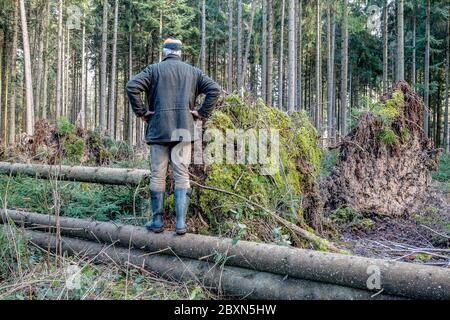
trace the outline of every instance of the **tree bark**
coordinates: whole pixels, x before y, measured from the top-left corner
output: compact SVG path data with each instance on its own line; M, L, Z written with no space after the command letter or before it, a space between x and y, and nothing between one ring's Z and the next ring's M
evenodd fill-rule
M56 92L56 101L55 120L61 116L62 110L62 85L63 51L63 22L63 0L59 0L58 15L58 56L57 69Z
M242 66L243 71L242 82L239 88L239 92L243 92L246 85L247 73L247 66L249 57L251 41L253 32L254 19L258 0L252 0L251 4L252 8L251 9L251 13L250 22L247 34L247 39L245 51L243 61L243 68Z
M450 152L450 146L449 123L449 98L450 64L450 11L449 13L449 17L447 23L447 47L446 64L445 68L446 72L446 77L445 75L446 80L445 93L445 104L444 125L444 141L445 145L444 149L448 152Z
M303 29L302 25L303 19L303 0L298 0L298 8L297 12L298 18L298 35L297 58L297 75L296 79L297 85L296 83L297 89L297 111L303 110L302 101L302 81L303 59Z
M426 44L425 45L425 55L424 88L424 132L429 136L429 108L430 106L429 101L430 79L430 0L426 0L426 20L425 25L426 23L425 40Z
M289 25L288 48L288 92L287 96L288 100L288 109L289 113L293 113L295 111L296 95L296 53L296 42L295 9L295 0L288 0L289 2L288 13L289 11L289 16L288 21Z
M130 103L128 103L128 142L130 145L134 145L134 130L135 126L134 125L135 123L134 114ZM128 59L129 65L129 78L131 79L133 75L133 51L132 30L129 30L129 55Z
M18 3L16 3L13 16L12 33L10 65L11 71L10 77L12 85L11 88L10 100L8 105L5 104L5 108L7 108L7 118L5 114L5 130L8 126L8 145L13 146L15 142L16 126L16 76L17 68L16 64L17 56L18 28ZM8 88L5 92L6 95L8 91ZM6 119L9 121L7 126Z
M383 93L387 92L388 90L388 36L389 38L388 29L388 23L389 19L388 14L388 0L384 0L383 13Z
M267 9L267 4L268 0L262 0L262 44L261 51L262 49L261 60L261 94L263 101L267 102L267 46L267 22L268 18Z
M108 0L103 0L103 7L102 30L102 36L101 59L101 68L100 91L100 99L99 122L100 132L105 132L107 125L107 112L106 108L107 102L107 49L108 27Z
M61 180L94 183L121 185L137 185L148 178L149 174L149 170L129 169L120 169L97 167L61 166L54 166L34 164L24 164L16 163L0 162L0 173L7 174L14 176L22 174L24 175L49 179L56 177Z
M342 34L341 71L341 90L340 113L340 132L342 136L345 136L347 131L347 109L347 92L348 70L348 15L348 0L344 0L343 5L343 11Z
M233 91L233 0L228 0L228 47L227 68L227 91L230 93L234 92Z
M400 81L405 79L404 62L405 64L404 53L404 0L398 0L397 3L397 71L396 82Z
M382 285L383 293L419 299L450 299L450 284L447 280L450 276L450 270L447 269L408 263L352 256L279 246L275 245L242 241L235 244L229 239L198 235L188 234L181 238L170 232L159 234L149 233L145 228L128 225L120 225L107 222L60 217L57 225L63 235L85 239L107 244L115 243L126 248L128 254L129 248L136 248L150 252L161 252L165 254L183 258L198 259L214 262L218 254L226 255L226 265L252 269L264 272L268 272L290 277L367 290L368 268L378 269L382 277ZM21 226L31 227L35 230L45 230L56 227L56 217L52 216L25 212L0 209L0 222L12 221Z
M274 11L273 0L268 0L268 8L267 6L268 14L268 29L267 34L268 32L267 47L268 52L267 55L267 105L272 106L273 104L273 51L274 46L273 41L274 17Z
M282 0L281 22L280 39L280 45L278 73L279 73L278 86L278 108L283 111L283 104L284 76L284 34L285 12L285 0Z
M117 70L117 38L118 26L119 20L118 22L119 6L119 1L115 0L114 22L113 39L112 59L111 68L110 82L110 86L109 99L110 97L109 106L109 121L110 125L109 129L109 133L111 137L115 137L115 131L116 121L115 117L116 105L116 92Z
M44 54L48 53L45 51L46 47L46 35L48 31L50 2L46 3L44 1L42 12L43 21L41 24L40 33L38 43L37 63L36 78L36 84L34 94L34 100L38 116L42 115L41 108L42 110L41 91L43 81L44 71Z
M81 65L81 84L80 95L81 93L80 102L80 109L77 121L79 126L84 129L85 127L86 129L86 101L85 97L86 83L87 79L86 78L86 29L85 22L83 22L82 31L82 42Z
M333 110L334 104L334 67L335 59L334 61L335 39L335 33L334 12L334 8L332 4L329 4L328 11L328 53L327 76L327 90L328 88L327 97L327 129L329 140L329 144L333 146L335 139L334 120L334 114Z
M206 65L206 0L202 0L202 25L201 29L202 34L201 43L201 59L200 57L201 63L201 68L205 73Z
M237 27L237 53L236 57L237 61L237 79L238 89L240 89L242 84L243 73L242 58L242 27L243 23L242 18L243 20L242 13L242 0L238 0L238 4ZM241 91L239 93L242 95Z
M24 61L25 86L26 100L26 131L27 135L32 136L34 129L34 111L33 94L33 90L31 70L31 64L30 51L28 31L26 15L25 6L24 0L19 0L21 21Z
M282 276L266 272L260 272L245 268L226 266L219 267L213 262L209 262L154 253L150 255L139 249L130 249L66 237L59 239L55 236L47 233L31 231L24 233L29 237L31 242L45 250L56 252L61 251L70 255L82 256L88 258L97 263L109 264L113 263L127 267L137 267L151 272L171 281L195 283L201 287L205 287L219 294L243 299L266 300L315 300L372 299L369 291L293 278L286 279ZM399 299L393 296L381 295L375 299Z
M316 44L315 61L316 65L315 72L315 93L314 116L314 124L316 129L320 131L321 129L321 119L320 114L322 103L322 92L321 69L321 5L320 0L316 0ZM344 5L345 9L346 11L346 5Z

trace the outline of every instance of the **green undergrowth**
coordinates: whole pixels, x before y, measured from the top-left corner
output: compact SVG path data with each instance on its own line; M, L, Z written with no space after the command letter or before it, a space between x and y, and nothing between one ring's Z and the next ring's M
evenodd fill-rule
M330 216L331 220L341 227L348 228L354 231L361 230L369 230L373 227L374 223L370 218L365 217L362 213L358 212L354 209L345 207L346 208L340 208L334 211Z
M153 274L134 266L125 267L115 264L95 264L88 260L77 257L60 257L56 258L31 245L27 245L29 240L21 230L11 225L0 225L0 300L180 300L201 300L215 298L215 296L197 282L180 283L164 280Z
M147 186L142 186L137 189L134 187L105 185L82 183L77 182L51 181L27 177L11 177L0 174L0 200L3 206L10 208L18 208L34 212L46 214L54 212L54 199L56 193L58 195L60 204L60 213L65 216L80 218L91 218L104 221L111 220L120 220L121 218L148 215L148 201Z
M384 102L376 101L377 102L371 101L368 97L364 98L364 108L356 109L353 111L352 120L352 127L356 126L359 118L364 113L370 111L381 121L382 125L377 134L378 141L387 146L392 146L399 142L407 142L410 136L410 131L406 128L401 128L399 133L394 130L392 126L394 122L400 115L401 108L404 103L404 95L399 89L392 92L392 97Z
M30 250L27 246L26 239L21 232L18 232L14 226L6 225L0 225L0 282L3 281L9 277L19 274L28 267L31 261L31 257Z
M210 164L205 171L206 178L201 182L206 186L226 191L226 193L214 190L196 189L194 203L207 217L208 225L202 232L227 236L235 239L266 240L285 243L289 241L288 232L274 223L267 223L267 209L294 223L304 224L304 198L314 192L313 187L320 172L321 153L317 143L317 133L304 113L295 113L291 117L277 109L267 107L260 101L248 103L231 94L225 99L223 108L215 112L206 124L206 129L216 129L224 132L228 129L240 129L247 133L254 128L258 138L261 134L261 129L268 129L270 133L279 130L279 161L270 156L267 165L244 162L239 164ZM251 138L247 134L245 148L245 160L249 158L250 151L249 142ZM263 169L267 166L274 170L266 176Z
M321 175L322 177L326 177L330 175L332 170L336 164L338 156L338 154L337 150L330 150L332 151L327 151L323 152L322 158L321 161Z
M440 182L449 183L450 183L450 153L445 153L440 156L439 160L438 171L432 173L432 178Z

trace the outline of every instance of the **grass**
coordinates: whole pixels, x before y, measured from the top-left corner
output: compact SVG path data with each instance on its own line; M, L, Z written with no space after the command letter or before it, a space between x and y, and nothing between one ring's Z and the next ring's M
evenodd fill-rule
M439 159L438 171L432 173L432 177L437 181L442 182L450 182L450 153L444 153Z
M65 216L80 218L91 218L103 221L112 220L117 220L125 216L143 215L147 214L149 209L147 191L147 187L143 186L138 189L133 187L121 186L111 186L105 185L74 182L66 182L58 181L57 186L54 181L50 181L27 177L11 177L4 175L0 175L0 200L2 203L2 207L13 208L18 208L39 213L48 213L54 210L54 201L56 189L60 203L60 213Z
M196 283L179 283L163 279L150 272L131 265L127 268L113 264L105 265L94 264L83 257L56 257L45 252L40 249L27 244L27 239L20 230L11 225L0 225L0 300L96 300L101 299L112 300L173 300L186 299L195 300L216 298L211 293Z
M321 161L321 175L322 177L326 177L330 175L333 168L336 165L338 154L337 150L333 150L331 151L323 151Z

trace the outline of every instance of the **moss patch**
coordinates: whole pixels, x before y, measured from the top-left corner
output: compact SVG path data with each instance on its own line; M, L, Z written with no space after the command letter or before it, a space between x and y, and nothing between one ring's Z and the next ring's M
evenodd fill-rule
M270 175L263 174L264 164L241 163L211 164L200 170L197 175L204 177L199 182L204 185L239 195L249 200L245 201L237 197L221 192L197 188L193 197L194 207L201 211L207 217L209 232L237 239L273 241L279 243L292 243L289 233L270 219L267 212L251 203L255 203L276 213L294 223L305 225L305 211L321 214L321 206L316 197L316 179L320 174L321 153L317 143L318 135L305 113L295 113L290 117L285 113L277 109L268 107L259 101L253 103L247 102L234 95L225 98L223 107L214 113L205 125L206 129L215 129L224 132L228 129L254 130L257 140L265 129L269 133L279 131L279 159L269 156L267 165L277 169ZM249 143L250 137L245 142L245 159L249 158L250 151ZM237 156L237 140L234 140ZM269 146L268 155L272 151Z

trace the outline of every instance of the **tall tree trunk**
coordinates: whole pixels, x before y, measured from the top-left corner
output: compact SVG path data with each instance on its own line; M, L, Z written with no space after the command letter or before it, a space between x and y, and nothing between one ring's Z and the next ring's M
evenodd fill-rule
M281 19L280 41L279 64L278 70L279 74L278 85L279 86L278 91L278 108L283 111L283 104L284 76L284 34L285 12L285 0L282 0Z
M0 57L1 61L1 82L0 91L2 92L0 100L0 115L1 113L0 132L4 133L0 137L5 139L3 141L6 146L7 138L7 124L8 104L9 88L8 90L10 79L9 80L10 61L11 57L16 55L12 53L11 46L11 29L4 28L3 33L3 41L1 49L2 53ZM15 19L11 24L14 24Z
M248 29L246 46L243 61L243 65L242 69L243 69L242 83L240 84L239 91L243 93L246 84L247 72L247 66L249 57L251 41L253 32L254 19L258 0L252 0L251 5L252 6L251 11L250 23Z
M411 69L412 87L415 91L416 89L416 38L417 18L417 0L414 0L413 8L412 21L413 19L412 28L412 71Z
M340 132L343 137L346 133L347 129L346 123L347 117L346 113L347 103L347 92L348 70L348 35L349 37L348 28L348 0L343 0L343 14L342 31L342 35L341 72L341 91L340 114Z
M384 0L383 15L383 93L387 92L388 88L388 42L389 38L388 29L389 14L388 5L389 4L388 0Z
M7 136L6 135L6 125L4 128L3 125L4 121L3 120L7 116L6 114L7 110L1 102L2 102L3 92L3 87L4 81L3 76L4 58L5 56L3 51L6 43L8 43L8 39L5 39L7 32L6 30L2 29L0 29L0 143L2 142L6 145L6 139L2 141L1 137Z
M49 56L48 52L49 44L49 35L50 31L49 24L49 19L47 18L46 24L46 28L44 32L44 38L45 36L44 45L43 68L42 88L40 91L41 114L42 119L47 119L48 90L48 83L49 61ZM47 12L50 12L50 1L48 4Z
M267 45L268 49L267 58L267 104L271 107L273 104L273 59L273 47L274 49L273 40L274 16L274 9L273 0L268 0L268 36Z
M63 0L59 0L58 15L58 55L57 70L56 93L56 102L55 119L61 116L62 112L62 75L63 69L62 71L63 65Z
M400 81L405 79L404 62L405 62L404 55L404 0L398 0L397 3L397 71L396 82Z
M101 66L100 95L100 100L99 121L100 131L103 132L106 130L107 122L107 112L106 108L107 102L107 47L108 27L108 0L103 0L103 7L102 30L102 37L101 60Z
M315 64L316 62L315 74L316 78L315 79L315 96L316 94L314 113L314 122L316 129L320 130L320 120L321 122L320 115L322 95L321 84L322 86L321 79L321 7L320 0L316 0L316 39Z
M42 107L40 97L41 99L41 89L43 80L44 66L44 59L43 55L47 53L44 52L46 39L46 35L48 31L48 22L49 16L50 2L43 4L42 15L44 21L43 21L40 34L38 38L39 38L38 51L37 58L36 83L34 95L34 101L36 106L36 110L39 117L42 113Z
M128 138L128 142L130 145L134 145L134 125L135 123L133 111L130 103L129 102L128 113L128 135L127 133ZM133 50L132 31L130 28L129 33L129 56L128 60L129 64L129 76L130 80L133 75Z
M298 111L302 110L302 81L303 59L303 29L302 25L303 19L303 0L298 0L298 8L297 12L298 18L298 30L297 63L297 75L296 79L297 85L296 83L297 89L297 109Z
M11 72L10 76L11 82L11 89L10 100L8 105L7 116L5 114L5 133L8 132L8 145L13 146L15 142L16 126L16 74L17 70L16 61L17 53L18 31L18 4L16 1L13 17L12 29L11 50L10 64ZM8 88L5 92L6 95ZM7 118L8 123L6 123ZM5 138L6 141L6 135Z
M118 21L119 1L115 0L114 22L113 41L112 57L110 81L110 91L109 95L110 99L109 104L109 119L110 125L109 132L110 136L114 137L115 133L115 128L116 122L115 116L116 108L116 89L117 67L117 41L118 35L117 37L118 27Z
M262 98L266 103L267 101L267 46L267 25L268 17L267 6L268 0L262 0L262 43L261 66L261 92Z
M424 130L425 134L429 135L429 104L430 70L430 0L426 0L426 27L425 42L426 40L425 49L425 58L424 93Z
M86 128L86 101L85 99L86 81L86 33L85 22L83 22L82 31L82 42L81 65L81 84L80 95L81 93L80 102L80 109L77 121L80 127L82 128Z
M295 57L296 45L295 10L295 0L289 0L288 13L289 11L288 23L289 27L288 34L288 83L287 87L288 91L287 95L288 101L288 109L289 113L293 113L295 111L296 95L296 85L295 81L296 77L296 61Z
M450 152L450 146L449 123L449 98L450 64L450 10L449 13L449 17L447 23L447 47L446 64L445 69L446 67L446 74L445 79L446 77L445 96L445 103L444 124L444 141L445 145L444 147L447 152Z
M334 89L334 60L335 38L335 34L334 11L333 4L329 4L328 7L328 51L327 74L327 129L329 141L330 145L334 143L334 125L333 121Z
M34 111L33 94L33 90L31 70L31 63L29 42L27 22L24 0L19 0L21 20L22 35L24 60L24 66L26 98L26 133L31 136L34 130Z
M227 68L227 90L230 94L233 90L233 0L228 0L228 47Z
M238 0L238 4L237 29L237 79L238 89L242 88L241 87L243 75L242 56L242 29L243 23L242 18L243 20L242 11L242 0Z
M206 0L202 0L202 24L201 51L201 68L203 72L205 72L206 66Z

